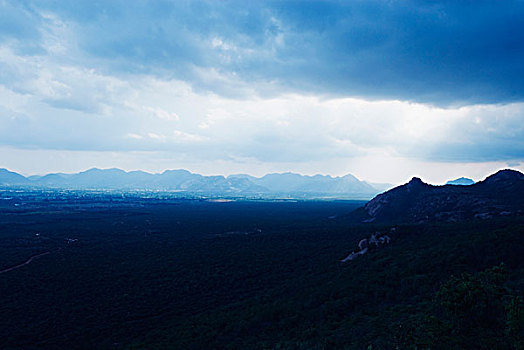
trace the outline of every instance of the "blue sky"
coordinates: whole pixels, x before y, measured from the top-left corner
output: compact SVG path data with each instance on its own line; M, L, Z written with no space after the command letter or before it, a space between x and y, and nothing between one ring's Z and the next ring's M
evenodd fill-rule
M277 171L341 175L349 173L370 181L399 183L415 175L436 183L464 175L479 179L502 166L524 170L524 1L99 1L0 1L0 166L27 174L83 170L92 166L159 171L181 167L207 174L250 173L256 175Z

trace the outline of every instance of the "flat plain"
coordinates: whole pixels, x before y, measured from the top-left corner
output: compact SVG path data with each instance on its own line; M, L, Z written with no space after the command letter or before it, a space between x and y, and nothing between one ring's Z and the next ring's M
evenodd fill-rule
M410 329L409 335L427 331L413 328L413 314L425 318L432 314L435 295L450 276L465 273L475 274L502 263L507 271L506 287L518 294L523 288L522 220L518 218L460 223L394 226L351 224L347 214L364 203L356 201L298 201L216 200L172 198L150 198L122 193L3 191L0 203L0 271L0 336L0 348L5 349L293 349L359 349L370 346L380 349L405 342L406 335L398 329ZM359 241L376 232L388 232L392 242L348 263L340 261L357 247Z

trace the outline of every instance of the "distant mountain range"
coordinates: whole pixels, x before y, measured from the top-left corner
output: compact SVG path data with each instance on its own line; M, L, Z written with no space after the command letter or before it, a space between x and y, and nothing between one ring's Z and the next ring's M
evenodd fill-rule
M352 175L337 177L320 175L308 176L292 173L280 173L268 174L262 177L255 177L244 174L225 176L205 176L184 170L167 170L162 173L154 174L141 171L133 171L127 172L120 169L100 169L94 168L83 172L71 174L60 173L25 177L19 174L0 168L0 186L15 186L45 188L87 189L142 190L178 191L207 196L249 196L270 197L319 198L324 197L335 198L368 199L393 186L386 184L372 184L359 180Z
M448 181L446 184L447 185L471 185L475 184L475 181L471 179L463 177L457 179Z
M475 184L467 186L459 186L453 185L435 186L424 183L420 178L413 178L409 183L394 188L384 193L378 195L361 208L349 215L355 220L362 222L393 223L419 223L431 221L457 221L467 219L484 219L499 216L519 216L524 215L524 174L514 170L502 170Z

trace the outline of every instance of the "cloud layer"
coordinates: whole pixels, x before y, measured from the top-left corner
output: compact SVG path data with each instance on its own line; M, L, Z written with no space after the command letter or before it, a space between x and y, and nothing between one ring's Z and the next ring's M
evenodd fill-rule
M478 1L472 2L436 1L266 1L256 2L234 1L115 1L107 2L69 1L2 2L0 40L10 43L19 53L41 53L59 56L61 60L110 72L154 74L164 78L188 81L194 87L225 95L238 95L248 92L237 85L247 81L261 85L253 87L257 93L293 92L359 96L374 99L399 99L440 105L511 102L523 101L524 95L524 6L523 1Z
M524 158L524 7L523 1L494 2L412 1L150 1L5 1L0 1L0 146L14 149L95 152L145 152L161 161L171 157L181 164L185 161L250 164L293 164L389 157L431 162L508 162L519 165Z

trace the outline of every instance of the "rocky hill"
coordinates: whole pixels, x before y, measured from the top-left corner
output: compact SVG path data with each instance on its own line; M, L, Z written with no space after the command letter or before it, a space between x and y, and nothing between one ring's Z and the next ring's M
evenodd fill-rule
M365 222L396 223L421 223L431 221L457 221L467 219L485 219L498 216L524 215L524 174L514 170L502 170L471 186L459 186L453 185L435 186L427 184L418 178L413 178L410 182L378 195L361 208L350 214L355 221Z

